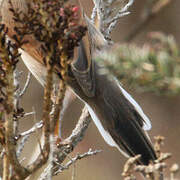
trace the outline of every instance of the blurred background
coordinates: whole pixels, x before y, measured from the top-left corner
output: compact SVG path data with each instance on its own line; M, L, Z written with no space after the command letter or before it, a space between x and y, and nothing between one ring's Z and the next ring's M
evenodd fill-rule
M126 89L129 91L141 106L152 122L152 129L149 133L152 140L154 136L161 135L165 137L165 143L163 147L163 152L172 152L172 158L168 162L169 166L176 162L180 164L180 144L179 140L180 132L180 96L166 97L168 96L158 96L151 93L138 93L127 87ZM76 173L76 180L118 180L123 178L121 176L123 165L126 159L114 148L108 146L101 137L92 121L84 139L75 149L71 156L72 157L77 153L85 153L90 148L103 150L98 155L83 159L77 162L75 171ZM147 33L153 31L161 31L167 34L171 34L176 38L178 45L180 42L180 27L179 23L180 17L180 0L174 0L157 16L151 22L133 41L133 43L137 43L140 47L145 42ZM24 119L20 122L22 130L26 130L32 126L36 121L41 120L42 108L43 89L37 81L33 77L27 93L23 98L22 105L26 112L30 112L34 108L37 112L35 121L32 117ZM130 9L131 14L121 18L117 26L112 34L112 39L116 42L121 43L126 35L130 32L139 20L140 15L144 6L145 0L135 0L134 4ZM62 125L62 136L67 137L71 132L79 118L83 105L77 98L67 111ZM30 157L35 149L37 139L34 134L25 148L23 156ZM65 171L59 176L54 178L56 180L60 179L65 180L71 179L72 171L72 167L69 170ZM82 3L88 15L92 9L92 4L91 0L83 0ZM27 72L26 67L20 62L19 68L25 73Z

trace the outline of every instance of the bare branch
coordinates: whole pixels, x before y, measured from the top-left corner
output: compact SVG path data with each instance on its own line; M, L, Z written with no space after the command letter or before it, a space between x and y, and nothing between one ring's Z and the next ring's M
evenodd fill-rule
M29 169L32 173L33 172L40 168L42 165L43 164L47 162L50 150L50 132L51 134L50 127L50 120L51 102L51 94L53 87L53 83L52 85L53 79L53 66L49 64L50 56L50 54L47 58L47 63L48 63L47 67L46 88L45 86L44 99L43 116L43 121L44 125L43 132L44 140L44 144L42 149L42 153L40 153L37 159L30 165L29 164Z
M26 134L28 135L23 136L19 144L18 143L18 147L16 153L18 158L19 158L22 152L26 142L27 142L30 136L30 134Z
M94 25L95 22L95 20L97 13L97 9L95 5L94 7L91 14L91 21Z
M22 97L25 93L29 86L31 79L31 72L28 72L27 78L23 89L22 90L19 95L19 97Z
M86 158L90 156L95 155L103 151L99 150L96 150L92 151L92 149L89 149L89 151L82 154L78 154L73 158L68 158L71 160L69 161L64 165L60 164L59 165L56 161L56 165L57 167L55 168L59 169L52 174L55 175L56 175L63 172L65 170L69 169L70 166L74 164L79 160L84 159L82 158ZM46 179L48 174L51 169L53 169L53 168L52 164L48 166L41 175L38 179L39 180L44 180Z
M27 112L29 113L25 113L24 116L25 117L30 116L35 114L35 112Z
M21 133L17 138L19 139L23 137L31 134L35 132L36 132L37 129L41 129L43 126L43 121L39 121L41 122L36 123L33 127L26 131Z
M3 170L3 180L8 180L9 178L9 166L10 166L8 158L6 154L4 154L3 159L3 167L4 165Z
M133 4L134 0L128 0L128 2L124 1L126 0L121 0L117 1L113 0L107 1L109 0L93 0L95 6L92 12L91 19L92 17L92 22L94 22L95 16L95 12L97 12L97 17L99 25L99 29L106 39L110 39L110 34L114 28L120 18L124 16L129 14L130 12L128 11L129 7Z
M63 113L63 101L65 97L66 87L66 82L65 84L64 80L60 80L59 83L58 91L57 96L56 96L52 107L51 116L51 132L54 132L54 135L59 137L60 134L59 130L60 132L60 125L61 127L60 122L61 124L60 119L60 113Z
M65 139L63 143L65 142L65 143L69 142L67 143L72 145L71 146L75 147L79 141L80 142L82 140L89 125L91 121L89 113L86 107L84 107L82 111L82 113L78 122L76 125L75 129L74 129L69 137Z
M74 158L70 158L72 159L66 163L66 164L62 166L60 165L58 172L55 172L55 174L57 174L61 172L66 169L67 169L73 164L77 162L77 161L90 156L95 155L98 153L102 152L103 151L99 150L92 151L92 149L89 149L89 151L82 154L77 154Z
M2 60L1 65L3 64L2 69L2 71L4 67L6 82L6 87L5 85L6 91L6 97L5 118L5 148L4 163L6 168L8 169L4 169L3 174L3 178L4 180L8 180L11 173L9 172L10 170L11 164L13 168L16 175L17 176L23 177L28 173L26 168L23 167L18 160L16 153L16 144L15 140L14 119L14 112L15 108L14 103L14 70L18 61L16 60L19 56L19 54L16 46L14 45L9 41L7 43L3 43L2 38L6 39L5 35L2 30L3 30L1 27L1 37L0 35L1 40L1 44L0 46L2 54L1 56L3 56L1 60Z
M53 169L53 176L54 174L55 176L59 169L59 167L64 160L65 160L69 153L71 153L77 144L82 140L89 125L91 121L88 111L86 108L85 106L84 108L77 124L76 125L76 126L69 137L64 140L59 144L58 149L56 149L54 159L54 164L52 165L53 164L48 165L48 166L44 171L39 178L39 180L47 179L46 178L50 169Z
M20 72L16 69L14 72L13 77L14 75L14 85L15 89L14 96L14 106L16 110L17 112L19 108L19 103L20 99L19 97L20 91L20 83L19 79L22 73L23 72Z
M107 24L109 24L109 26L106 30L106 34L110 35L110 34L115 27L117 23L120 18L129 14L131 13L128 11L128 10L130 6L134 3L134 0L129 0L129 2L121 9L119 11L113 18L112 16L112 19L107 20Z
M123 171L122 176L126 178L128 177L133 178L130 176L132 176L131 172L134 166L141 156L142 155L137 155L137 156L129 158L126 162L124 166L124 167Z

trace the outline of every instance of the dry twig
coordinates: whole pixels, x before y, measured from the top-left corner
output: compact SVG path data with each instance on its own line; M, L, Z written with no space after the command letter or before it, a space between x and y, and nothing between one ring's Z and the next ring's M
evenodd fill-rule
M137 165L138 158L141 156L136 156L128 159L124 166L124 169L122 175L126 180L132 180L136 179L136 177L135 172L139 172L143 174L144 177L148 180L163 180L164 178L164 170L168 167L166 161L168 159L172 156L171 155L170 153L162 153L161 148L160 146L162 145L164 138L161 136L156 136L155 139L156 140L155 144L157 148L156 154L157 152L159 156L160 155L156 161L152 162L151 162L147 165ZM179 170L179 166L176 164L174 164L170 169L170 179L174 180L175 175Z
M110 40L110 35L112 31L115 27L119 19L124 16L129 14L130 12L128 11L129 7L133 4L134 0L128 0L128 2L124 0L117 1L115 0L108 1L106 0L93 0L95 6L94 7L91 18L92 18L92 22L95 22L95 14L97 15L98 27L98 28L103 35L104 35L105 39Z

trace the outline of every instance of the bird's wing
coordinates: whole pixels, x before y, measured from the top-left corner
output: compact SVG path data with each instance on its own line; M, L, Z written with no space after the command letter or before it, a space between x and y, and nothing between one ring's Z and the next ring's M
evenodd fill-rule
M78 48L78 56L77 60L72 63L71 65L71 69L73 74L76 79L76 80L81 88L85 94L85 95L89 97L93 97L95 94L95 85L94 68L94 64L91 59L87 57L86 50L84 46L84 42L82 41L81 40L80 45Z
M148 137L146 135L142 127L144 126L144 120L140 114L137 109L137 104L127 92L119 86L116 81L112 82L108 81L109 83L109 88L107 88L103 91L104 101L105 102L104 109L106 109L106 111L104 111L104 118L106 118L106 122L107 129L109 133L122 150L126 152L131 156L138 155L136 154L140 154L142 155L141 162L144 164L148 164L149 160L153 160L156 159L156 156L153 149ZM138 107L139 109L139 104Z

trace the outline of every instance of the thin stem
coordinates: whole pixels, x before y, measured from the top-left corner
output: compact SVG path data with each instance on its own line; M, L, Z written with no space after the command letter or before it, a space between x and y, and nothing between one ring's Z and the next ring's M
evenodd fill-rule
M10 164L6 153L5 152L3 159L3 180L8 180L9 178L9 171L10 169L9 168Z
M60 127L61 127L60 122L60 113L62 112L63 106L63 102L65 95L66 89L66 85L65 81L61 79L59 83L58 94L56 98L54 106L52 111L51 124L51 129L52 127L51 131L54 132L54 135L59 137L59 136L61 132Z
M26 176L27 172L27 170L23 167L21 165L18 160L16 153L16 147L14 129L13 110L13 105L14 97L13 99L14 92L13 73L13 66L7 62L5 62L6 66L7 76L7 90L6 88L7 93L7 97L8 109L6 109L5 116L6 123L5 124L5 136L7 155L10 163L13 167L14 170L19 177L23 177Z
M44 92L44 99L43 116L43 122L44 126L43 127L43 131L44 145L42 149L42 151L34 162L30 165L29 166L29 170L32 172L36 171L38 169L44 164L47 162L49 156L50 148L50 133L51 135L50 121L51 103L51 93L53 89L53 66L49 64L49 60L48 58L52 56L50 54L47 58L47 63L48 63L47 67L47 71L46 84Z

